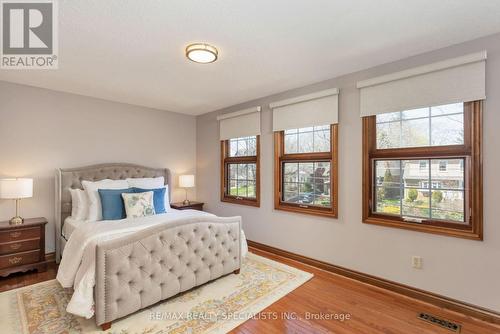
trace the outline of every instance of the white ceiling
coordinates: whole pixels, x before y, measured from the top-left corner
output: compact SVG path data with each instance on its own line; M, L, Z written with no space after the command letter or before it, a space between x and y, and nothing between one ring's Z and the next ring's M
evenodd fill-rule
M500 32L500 1L462 0L269 0L157 0L153 1L95 0L68 0L59 2L59 70L0 71L0 79L30 85L188 114L197 115L256 98L276 93L486 35ZM220 59L214 64L195 64L184 58L184 49L187 44L201 41L218 46Z

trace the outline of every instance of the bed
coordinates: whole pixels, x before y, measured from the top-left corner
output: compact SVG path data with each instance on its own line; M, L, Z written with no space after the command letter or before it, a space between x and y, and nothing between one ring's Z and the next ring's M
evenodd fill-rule
M75 221L71 219L71 197L69 189L82 189L82 180L97 181L105 179L119 180L128 178L163 177L171 192L171 177L168 169L157 169L132 164L114 163L67 169L58 169L56 173L56 261L60 263L57 278L63 287L73 287L73 294L67 308L68 312L89 318L95 315L96 324L105 330L111 326L111 322L177 294L231 273L239 274L242 257L247 250L244 235L241 229L241 217L220 217L204 212L192 210L183 211L171 209L166 213L148 217L108 221Z

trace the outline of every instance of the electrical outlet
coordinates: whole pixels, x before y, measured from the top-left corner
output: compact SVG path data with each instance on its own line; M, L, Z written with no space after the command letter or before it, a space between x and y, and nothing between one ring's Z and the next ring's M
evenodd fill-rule
M413 256L412 259L412 267L416 269L422 269L422 257L418 256Z

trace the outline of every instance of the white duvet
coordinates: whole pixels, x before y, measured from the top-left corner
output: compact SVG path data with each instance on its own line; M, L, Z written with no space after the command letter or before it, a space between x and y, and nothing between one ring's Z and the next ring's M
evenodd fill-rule
M56 278L64 288L69 288L73 287L74 291L70 301L67 307L67 312L90 319L94 314L94 295L96 255L96 246L99 241L112 239L156 225L172 223L184 218L197 217L205 215L211 217L215 216L205 212L193 210L187 210L181 211L172 209L168 213L135 219L130 219L107 221L86 222L74 230L66 244ZM241 253L244 257L248 250L246 239L242 230L241 237Z

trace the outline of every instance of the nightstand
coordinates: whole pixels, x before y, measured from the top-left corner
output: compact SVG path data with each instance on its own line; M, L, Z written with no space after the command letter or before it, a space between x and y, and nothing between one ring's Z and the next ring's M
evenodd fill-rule
M175 203L171 203L171 208L181 210L193 209L196 210L203 211L203 207L204 203L202 202L196 202L192 201L188 204L184 204L181 202Z
M6 276L15 272L22 272L35 269L41 272L46 270L47 263L45 259L45 226L48 222L44 217L25 219L23 224L17 225L10 225L8 221L0 222L0 276Z

